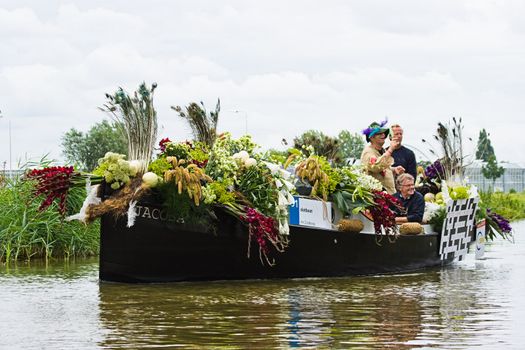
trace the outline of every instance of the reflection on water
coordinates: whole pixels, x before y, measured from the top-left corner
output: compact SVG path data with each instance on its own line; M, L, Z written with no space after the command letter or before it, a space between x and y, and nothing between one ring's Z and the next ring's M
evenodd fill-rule
M501 242L487 248L487 260L477 261L470 254L465 261L444 269L436 269L410 274L367 277L265 281L211 282L145 285L99 283L97 261L88 261L26 266L22 264L0 269L0 330L2 337L0 348L13 349L68 348L81 349L178 348L278 349L297 348L440 348L453 349L486 348L521 348L524 342L525 304L521 295L525 285L521 264L525 248L517 234L516 244ZM525 223L521 223L517 232L525 232Z

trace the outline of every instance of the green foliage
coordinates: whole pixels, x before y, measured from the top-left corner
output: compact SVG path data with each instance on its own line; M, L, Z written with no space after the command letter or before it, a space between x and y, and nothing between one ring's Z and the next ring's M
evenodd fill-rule
M164 152L165 156L173 156L178 158L176 159L188 159L188 157L191 147L189 143L183 142L178 143L176 142L170 142L166 144L166 148Z
M227 185L221 182L215 182L209 183L206 188L210 191L213 196L213 200L219 203L224 204L230 204L235 203L235 198L236 200L234 193L227 190Z
M466 199L469 198L468 188L465 186L456 186L454 187L449 187L448 189L450 198L454 200Z
M110 151L127 154L127 141L123 134L118 129L116 123L109 123L106 119L101 122L96 124L85 134L73 128L64 134L61 139L62 151L67 161L83 171L92 171L97 165L98 159L103 157L106 152Z
M252 140L251 136L249 135L243 135L237 140L232 140L234 146L232 150L235 153L244 150L251 154L257 151L260 146Z
M253 142L250 136L244 136L236 140L232 138L230 133L224 133L218 137L212 148L209 156L209 160L206 166L206 173L214 179L220 181L229 181L229 185L233 185L233 181L239 169L239 163L235 161L232 157L236 152L245 151L254 156L255 151L259 146Z
M129 162L124 159L126 155L108 152L103 158L99 159L99 166L92 173L99 176L103 176L106 182L111 185L111 188L115 190L130 182L132 176L136 175L136 171L132 170Z
M361 157L361 154L365 146L365 142L362 136L358 133L352 133L347 130L343 130L339 133L338 137L340 148L340 154L343 160L347 160L351 158L358 159Z
M185 191L180 194L178 192L177 186L172 182L166 182L158 186L157 195L160 197L164 207L166 208L169 220L172 220L179 223L195 224L209 226L213 217L209 205L201 202L198 206L193 202Z
M315 155L324 156L330 162L333 164L340 164L342 160L340 150L340 143L338 139L326 135L320 131L314 130L308 130L298 137L294 138L294 147L303 151L307 157L310 155L306 149L307 146L313 146Z
M190 103L184 110L179 106L172 106L171 108L175 110L179 115L179 116L187 121L191 129L195 140L205 143L210 148L212 147L217 136L216 132L220 109L220 99L218 99L216 106L215 111L210 112L209 117L203 103L198 104L194 102Z
M269 149L264 156L264 158L268 161L272 163L283 165L286 161L288 157L288 152L286 151L281 151L274 149Z
M489 192L480 192L480 206L484 208L490 208L499 214L511 221L513 221L525 219L525 192L517 193L503 193L499 192L495 193Z
M339 133L338 137L331 137L326 135L320 131L316 130L309 130L294 139L294 147L301 150L308 157L310 154L306 146L312 146L315 154L326 157L328 161L334 165L342 165L349 159L359 159L364 148L365 143L361 135L357 133L351 133L347 130L344 130Z
M318 157L319 164L322 171L326 173L329 179L327 185L322 182L319 183L319 191L322 193L326 192L328 195L332 194L340 183L342 179L341 175L335 168L331 167L326 158L322 157Z
M264 166L252 166L240 174L237 184L238 191L244 195L248 201L252 203L254 207L258 209L262 213L270 216L274 215L276 209L275 204L277 201L275 188L269 169Z
M345 215L350 215L357 212L362 210L366 207L370 205L370 203L356 197L354 193L351 193L345 190L341 190L336 192L332 195L332 199L337 208Z
M477 160L478 159L488 162L491 156L495 157L495 153L490 141L489 136L491 135L485 131L487 130L483 129L479 132L479 136L476 148L476 152L475 156Z
M487 164L483 165L481 170L484 177L493 181L493 186L497 178L501 177L504 173L505 169L502 167L498 166L497 161L495 155L490 155L488 159Z
M148 171L150 171L163 178L166 171L173 169L172 163L168 162L166 158L167 157L161 157L151 162L148 168Z
M417 161L417 166L421 166L424 170L425 169L432 164L432 162L428 160L421 160L421 159Z
M429 224L432 225L433 229L434 232L441 233L446 216L447 212L446 211L446 207L442 206L437 211L429 220Z
M205 144L201 142L197 142L192 146L194 147L190 150L188 155L190 160L193 160L201 163L209 159L209 150L206 144Z
M331 177L337 178L339 182L332 194L332 199L335 205L346 215L358 212L374 204L374 199L371 191L374 189L375 179L369 176L359 172L349 167L335 168L333 172L337 173L337 176L331 175Z
M99 254L99 221L87 226L79 222L67 222L63 221L56 207L49 210L39 211L40 200L33 198L33 182L18 180L8 180L7 185L0 188L0 261L8 262L13 260L61 257L67 258L75 256L87 256ZM69 193L67 204L69 215L79 211L85 196L85 190L77 188Z
M237 139L233 139L230 133L228 132L222 134L217 138L216 142L215 149L219 148L223 150L230 155L237 153L244 150L250 154L250 155L257 151L260 146L255 143L252 139L250 135L245 135Z

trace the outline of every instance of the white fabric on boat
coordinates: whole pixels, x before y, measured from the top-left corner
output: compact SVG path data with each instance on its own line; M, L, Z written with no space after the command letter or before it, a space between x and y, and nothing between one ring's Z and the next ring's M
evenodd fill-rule
M86 224L86 211L89 205L93 204L94 205L101 203L101 198L97 197L98 189L99 185L91 186L89 179L86 183L86 191L88 195L84 201L79 213L69 216L64 219L67 221L78 220Z

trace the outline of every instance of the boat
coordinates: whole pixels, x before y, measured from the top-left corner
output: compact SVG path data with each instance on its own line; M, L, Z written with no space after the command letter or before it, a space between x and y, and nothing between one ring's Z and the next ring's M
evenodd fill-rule
M400 235L392 242L385 235L380 241L372 229L372 222L362 215L365 226L361 233L342 232L337 230L290 224L289 244L284 252L274 252L275 263L271 266L259 259L258 247L253 243L248 250L248 229L233 217L217 211L217 228L186 224L171 221L160 206L150 203L140 203L136 208L138 214L133 227L127 227L126 219L105 215L101 218L101 235L99 276L102 281L137 283L226 280L329 277L398 273L448 265L462 256L470 239L470 234L477 202L464 200L449 203L447 217L442 233L429 232L430 228L426 225L424 234L412 235ZM461 243L457 235L463 235Z

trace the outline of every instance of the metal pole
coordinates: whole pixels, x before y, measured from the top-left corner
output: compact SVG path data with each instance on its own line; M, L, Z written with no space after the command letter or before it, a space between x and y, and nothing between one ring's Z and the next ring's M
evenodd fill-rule
M239 113L243 113L245 118L245 133L247 136L248 132L248 113L246 111L240 110L236 110L233 112L237 114Z
M11 128L11 120L8 121L9 137L9 157L10 173L12 173L12 145Z
M12 168L12 140L11 125L11 121L9 118L8 123L8 128L9 146L9 175L11 178ZM1 110L0 112L0 118L1 118L5 117L1 114Z

